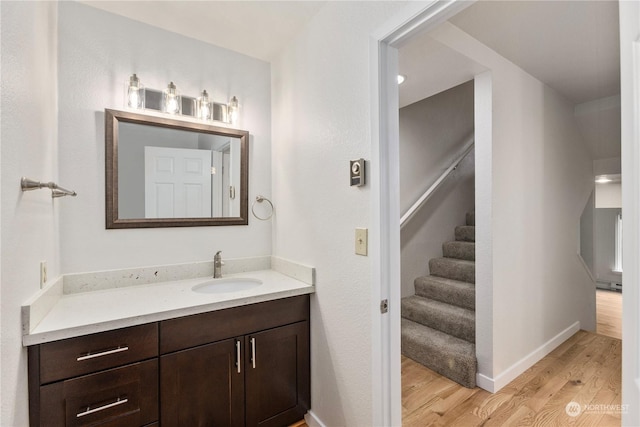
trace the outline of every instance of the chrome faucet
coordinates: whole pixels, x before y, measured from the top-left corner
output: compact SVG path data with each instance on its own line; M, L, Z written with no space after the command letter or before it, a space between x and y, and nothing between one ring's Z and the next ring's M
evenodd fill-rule
M213 278L221 278L222 276L222 266L225 264L222 262L221 253L223 251L219 251L215 254L214 259L214 274Z

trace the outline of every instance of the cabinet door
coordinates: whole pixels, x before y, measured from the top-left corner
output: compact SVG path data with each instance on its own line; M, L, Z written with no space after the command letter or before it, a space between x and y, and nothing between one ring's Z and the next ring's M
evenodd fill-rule
M310 388L309 375L309 323L305 321L245 336L247 355L245 359L245 377L246 393L245 402L247 426L269 426L280 427L301 420L309 407Z
M231 339L161 356L160 361L160 390L161 422L163 427L176 426L215 426L244 426L244 375L242 362L244 355L244 349L241 340Z

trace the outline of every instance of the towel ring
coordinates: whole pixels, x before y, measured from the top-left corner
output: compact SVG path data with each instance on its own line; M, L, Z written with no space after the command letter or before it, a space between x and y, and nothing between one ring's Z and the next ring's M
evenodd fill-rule
M251 211L254 217L255 217L259 220L265 221L270 219L273 215L274 207L272 202L267 198L263 196L259 195L258 195L255 200L252 204L251 209ZM270 205L271 211L269 215L267 217L263 218L257 215L254 210L256 202L257 203L263 203L261 202L266 201Z

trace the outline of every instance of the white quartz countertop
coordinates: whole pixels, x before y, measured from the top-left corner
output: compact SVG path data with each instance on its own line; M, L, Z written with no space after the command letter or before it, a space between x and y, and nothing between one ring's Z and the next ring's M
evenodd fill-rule
M27 346L104 331L189 315L306 294L315 293L315 287L273 270L261 270L228 275L224 277L232 277L258 279L264 283L251 289L225 293L212 294L195 292L192 287L212 278L206 277L92 291L67 294L62 295L51 309L35 327L23 336L23 345Z

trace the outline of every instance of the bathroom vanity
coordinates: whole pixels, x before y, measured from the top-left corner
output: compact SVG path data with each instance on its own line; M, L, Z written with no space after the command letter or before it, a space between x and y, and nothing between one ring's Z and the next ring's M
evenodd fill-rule
M242 274L265 281L261 286L241 292L206 295L194 293L198 279L177 281L168 283L63 295L35 329L22 340L28 346L30 426L79 426L98 425L121 426L191 426L202 425L225 426L285 426L302 419L310 405L309 295L314 287L273 271ZM146 291L153 302L152 293L168 305L155 304L157 312L141 306L138 317L129 315L135 304L127 308L125 295L143 300ZM70 319L65 329L59 324L58 311L67 311L72 304L77 304L80 319ZM120 313L107 320L108 304L123 297ZM91 311L98 322L86 320ZM104 314L99 310L106 303ZM100 298L100 304L91 301Z

